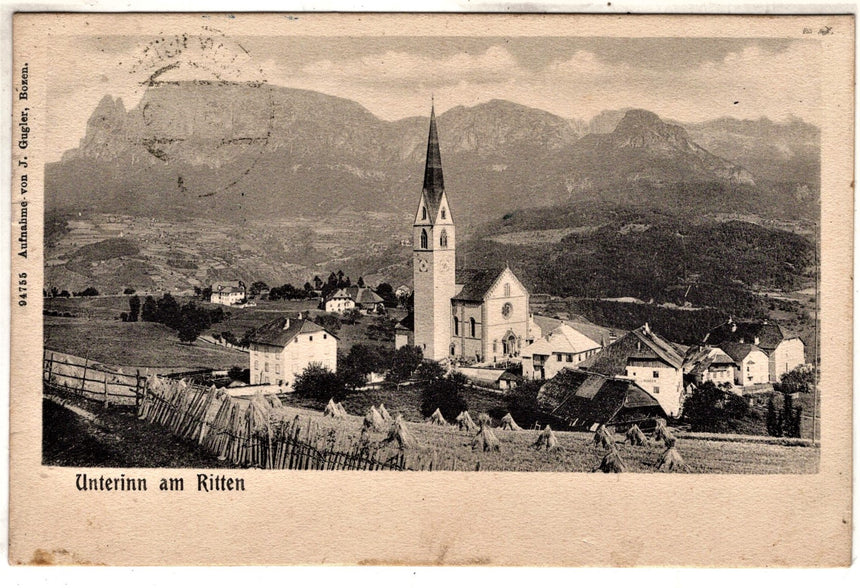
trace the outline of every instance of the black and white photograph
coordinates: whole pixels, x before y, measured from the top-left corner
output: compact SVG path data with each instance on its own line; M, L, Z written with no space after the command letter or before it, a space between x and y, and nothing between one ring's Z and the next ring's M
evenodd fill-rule
M30 263L31 279L13 266L12 311L42 312L28 353L41 345L40 464L69 478L66 489L82 495L165 492L243 494L256 470L270 470L266 480L292 484L290 470L376 471L360 480L467 471L476 485L500 472L588 474L576 479L615 480L632 475L642 488L671 477L692 488L705 473L773 480L765 475L815 476L822 471L822 453L851 441L823 434L827 341L822 335L823 206L829 197L825 183L829 44L836 35L853 35L853 19L835 20L848 30L802 18L792 35L764 34L759 26L686 35L653 27L640 34L533 21L468 34L431 16L414 17L399 29L355 33L357 15L340 15L353 28L301 29L305 15L257 15L253 29L232 27L248 16L188 15L175 21L115 14L115 28L77 18L60 20L36 67L21 53L14 66L12 263ZM40 198L26 199L26 169L39 169ZM183 476L158 476L162 468L187 471Z

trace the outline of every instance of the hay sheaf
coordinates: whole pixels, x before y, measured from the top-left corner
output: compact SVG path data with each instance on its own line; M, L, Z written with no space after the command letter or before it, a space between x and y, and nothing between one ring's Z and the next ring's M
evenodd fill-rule
M367 414L365 415L363 423L363 428L375 431L386 431L386 423L379 411L372 405Z
M662 472L677 471L687 471L687 467L683 459L677 449L673 446L668 448L661 457L657 465L657 470Z
M385 440L388 443L396 443L400 449L411 447L415 445L416 443L414 436L409 432L401 415L398 415L394 421Z
M647 439L645 435L638 426L634 424L627 430L626 435L626 439L629 444L633 446L645 446L647 443Z
M500 451L500 442L489 426L482 424L478 433L472 443L472 449L485 452L496 451L496 452Z
M391 422L393 420L390 414L387 410L383 403L380 403L379 408L378 410L383 419L387 422Z
M511 414L507 413L501 420L501 429L506 430L511 430L518 431L522 429L514 420Z
M622 458L615 447L613 446L603 457L599 465L595 468L594 472L600 471L604 473L622 473L626 471L626 466Z
M471 432L478 428L477 424L473 421L469 412L468 411L464 411L459 414L455 420L457 424L459 430L463 430Z
M559 449L558 440L548 424L546 426L540 434L533 445L534 449L542 450L544 449L548 451Z
M438 407L432 414L428 420L429 423L437 425L446 425L448 424Z
M604 425L600 425L596 431L593 440L595 447L598 447L602 449L611 449L615 448L615 444L614 437L612 436Z

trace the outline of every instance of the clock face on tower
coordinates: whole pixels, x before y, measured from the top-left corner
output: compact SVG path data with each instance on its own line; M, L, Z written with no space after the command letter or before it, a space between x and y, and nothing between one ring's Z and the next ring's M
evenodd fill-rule
M501 311L504 318L506 319L510 318L511 314L512 314L513 308L512 304L508 302L503 305Z
M447 270L449 269L449 265L447 260L442 260L441 264L441 269L443 270Z
M428 269L428 264L427 260L423 258L419 260L418 264L418 268L420 272L426 272Z

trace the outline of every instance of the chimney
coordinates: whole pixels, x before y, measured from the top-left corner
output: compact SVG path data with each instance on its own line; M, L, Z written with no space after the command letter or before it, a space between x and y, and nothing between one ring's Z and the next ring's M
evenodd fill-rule
M759 345L760 340L758 336L755 336L754 339L754 343L755 345Z
M288 317L285 318L285 323L283 329L283 330L287 330L289 328L290 324L290 318Z
M732 333L736 332L737 328L737 326L734 322L730 322L731 326L731 331ZM741 342L743 342L742 340Z
M643 330L644 333L650 335L651 333L649 325L647 321L644 325Z

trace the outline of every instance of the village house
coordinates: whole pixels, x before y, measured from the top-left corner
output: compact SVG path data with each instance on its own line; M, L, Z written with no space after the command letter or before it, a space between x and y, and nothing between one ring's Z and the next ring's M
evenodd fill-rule
M323 307L326 312L342 314L356 307L355 300L347 293L345 289L338 289L325 300Z
M395 350L405 346L414 346L414 314L410 312L410 313L395 325Z
M695 384L702 384L706 382L711 382L718 386L733 386L735 379L735 361L720 348L707 346L693 349L684 360L684 371Z
M547 334L526 347L522 352L522 362L523 378L529 380L553 378L561 369L575 367L584 360L598 353L601 349L601 345L567 324L562 322Z
M564 368L540 388L537 398L538 405L542 411L567 426L576 429L594 431L602 424L622 431L634 423L645 429L653 428L657 418L666 418L667 414L656 398L631 380L582 370Z
M715 328L705 336L703 343L714 346L720 346L725 342L741 343L754 345L767 355L768 363L768 376L770 382L779 382L782 375L805 363L805 345L799 337L786 337L780 326L774 323L766 321L758 322L753 321L737 322L730 318L727 322Z
M603 351L583 361L580 366L591 371L611 376L623 376L632 380L657 399L667 414L674 417L680 414L684 395L683 376L683 352L671 343L651 330L647 323L611 343Z
M384 311L384 302L382 298L374 292L371 288L358 286L350 286L343 289L346 293L354 302L354 307L366 313L376 312L377 313Z
M734 385L742 387L748 387L769 383L769 363L767 354L755 345L747 343L722 342L719 347L734 361Z
M336 372L337 364L337 337L300 314L297 318L281 317L267 323L256 330L250 340L250 373L252 385L272 384L288 388L292 386L296 377L312 364L317 364Z
M421 348L425 358L437 361L452 359L493 363L517 357L529 339L529 293L509 267L499 270L484 269L470 272L459 285L456 279L455 226L444 184L435 113L431 107L431 113L423 187L413 224L413 268L414 306L412 322L412 342ZM401 321L399 343L409 341L405 322Z
M244 283L240 281L235 283L217 282L212 285L212 292L210 296L210 302L216 304L227 305L227 306L239 304L246 299L246 289Z

